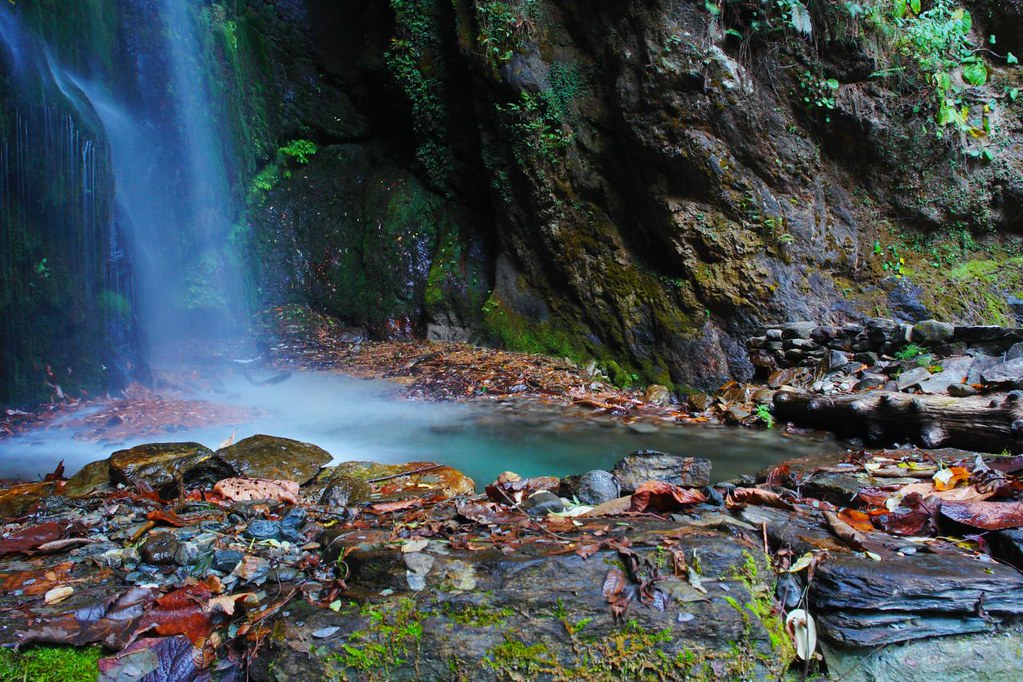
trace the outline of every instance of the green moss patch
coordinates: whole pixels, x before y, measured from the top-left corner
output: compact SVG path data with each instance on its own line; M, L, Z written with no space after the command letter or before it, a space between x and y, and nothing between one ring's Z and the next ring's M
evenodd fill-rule
M28 648L18 653L0 648L0 681L20 682L27 680L34 682L80 682L93 681L98 678L98 661L102 652L99 647L74 648L70 647L50 647L45 646Z

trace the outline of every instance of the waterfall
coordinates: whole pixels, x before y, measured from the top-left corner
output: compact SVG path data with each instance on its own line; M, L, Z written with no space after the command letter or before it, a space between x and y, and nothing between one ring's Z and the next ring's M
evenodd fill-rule
M202 52L202 5L178 0L128 0L117 13L119 40L105 48L118 51L112 55L89 54L71 66L21 21L17 7L0 6L0 100L7 112L0 112L0 263L4 276L0 310L15 310L7 322L0 322L8 381L28 370L18 338L42 305L76 328L95 327L90 333L102 346L119 348L131 342L133 322L145 350L168 345L189 347L195 338L225 337L239 332L246 315L239 259L233 254L229 235L240 216L240 196L228 179L233 164L227 105L211 96L211 56ZM83 349L75 337L66 337L61 364ZM56 363L53 350L44 350L37 360ZM44 301L36 300L59 282L60 290ZM70 292L74 303L57 299ZM87 34L81 44L92 45Z
M10 9L0 10L0 64L11 84L0 119L0 357L0 383L6 392L0 398L42 397L56 386L93 387L115 378L129 365L131 281L122 258L124 247L111 218L109 195L113 184L109 172L109 155L94 113L82 100L68 96L43 43L22 27Z

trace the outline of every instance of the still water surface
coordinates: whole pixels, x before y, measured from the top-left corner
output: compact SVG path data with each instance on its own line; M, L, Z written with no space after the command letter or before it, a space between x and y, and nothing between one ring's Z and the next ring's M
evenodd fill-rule
M369 460L381 462L430 461L451 465L469 475L481 486L510 469L524 476L578 474L594 468L608 469L623 456L638 449L652 449L711 459L714 480L726 480L788 458L841 449L835 440L790 436L781 432L701 425L630 426L608 417L589 417L589 411L577 408L564 409L521 402L461 404L399 400L395 383L303 371L276 385L257 386L238 373L222 376L207 388L193 392L189 397L259 410L261 414L251 421L142 437L118 443L90 443L75 438L76 431L59 423L0 442L0 478L35 479L54 469L62 458L69 475L88 462L107 457L113 450L153 441L196 441L214 448L236 430L236 440L261 432L315 443L332 454L336 461Z

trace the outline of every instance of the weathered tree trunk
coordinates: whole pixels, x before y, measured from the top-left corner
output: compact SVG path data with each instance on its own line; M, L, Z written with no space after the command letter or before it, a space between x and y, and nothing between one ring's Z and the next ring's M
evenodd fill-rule
M860 394L828 396L791 392L778 392L774 398L775 417L803 426L825 429L844 436L857 436L877 445L909 440L926 448L953 447L988 452L1023 451L1023 392L1017 391L960 398L945 396L878 391Z

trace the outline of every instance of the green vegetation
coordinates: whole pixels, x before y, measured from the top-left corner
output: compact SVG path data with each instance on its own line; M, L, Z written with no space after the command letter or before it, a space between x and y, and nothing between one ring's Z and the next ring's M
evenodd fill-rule
M552 321L534 322L514 311L495 295L491 294L482 308L484 327L485 331L500 341L504 347L510 350L527 353L552 355L558 357L565 357L578 362L582 361L587 355L572 335L555 327Z
M904 361L916 358L922 355L926 352L924 348L914 343L909 343L900 350L894 353L894 357L900 361Z
M502 624L508 618L514 615L514 611L507 607L497 608L488 604L455 604L446 601L441 607L441 614L453 622L462 625L473 627L490 627Z
M770 405L762 404L758 404L755 408L755 416L769 429L773 429L775 425L775 419L772 413L772 408Z
M560 162L560 153L568 147L575 136L558 113L567 105L558 104L559 100L554 96L542 96L522 91L519 101L497 106L498 110L504 117L503 123L508 131L520 166L528 168L532 159L539 159L551 164Z
M989 162L994 154L984 146L970 147L971 141L983 141L992 135L996 109L1002 99L1014 102L1019 98L1018 88L1003 86L1000 93L986 86L992 76L985 57L1011 66L1019 62L1014 54L995 52L996 36L989 36L988 45L977 45L970 39L974 21L969 11L953 0L864 0L827 4L804 3L799 0L775 0L771 2L732 0L725 2L706 2L708 13L732 25L725 32L747 46L753 41L801 41L813 35L814 24L826 23L829 36L857 40L880 66L871 76L885 81L899 93L912 95L916 101L911 114L926 112L931 121L928 127L937 139L946 138L949 130L962 136L970 156ZM840 82L798 63L799 73L793 94L807 109L823 111L825 123L831 119L827 112L835 108Z
M391 6L395 13L395 33L385 57L388 69L404 93L411 108L414 130L418 146L415 156L425 170L432 185L438 189L448 189L455 163L454 152L451 147L449 113L446 103L449 99L447 63L442 34L442 9L440 0L391 0Z
M303 165L309 163L309 157L317 153L317 146L313 142L303 139L299 139L290 142L278 150L278 154L286 159L294 160L297 163Z
M342 652L328 657L327 661L343 674L347 671L355 671L376 679L388 679L392 669L418 657L419 644L422 637L422 621L424 616L419 612L415 599L404 598L392 605L381 605L367 604L362 607L360 615L368 619L367 629L354 632L349 635L347 643L342 645Z
M779 605L775 603L773 595L774 576L762 576L760 565L754 556L748 552L744 552L744 565L734 573L733 578L740 580L750 596L749 600L743 604L733 597L725 595L725 600L741 614L746 628L746 636L743 642L736 643L737 647L747 647L746 655L756 659L780 678L788 664L795 659L795 651L792 643L785 630L784 615ZM767 654L748 648L755 637L754 623L769 635L771 654ZM770 566L770 558L765 556L765 563Z
M102 652L98 646L77 648L72 647L40 646L25 649L18 653L5 649L0 649L0 682L92 682L98 678L98 661Z
M682 648L675 650L674 639L670 630L646 631L633 620L603 636L589 636L584 633L587 623L585 619L575 624L563 621L565 632L572 645L572 655L567 659L559 659L544 642L532 643L507 634L504 642L492 648L482 662L483 666L493 672L499 679L526 680L536 679L579 680L590 682L610 682L620 680L650 680L683 679L701 682L723 679L745 679L756 669L756 662L743 651L736 649L726 655L718 655Z
M500 67L511 60L518 46L520 38L535 26L539 10L537 0L478 0L472 3L475 22L477 27L476 42L490 67L492 76L496 78Z
M317 145L309 140L299 139L290 142L278 149L273 160L256 174L250 182L248 193L248 203L252 206L259 206L265 201L269 193L274 189L281 177L289 178L292 172L290 166L294 164L305 165L309 163L310 157L316 154L318 150Z

